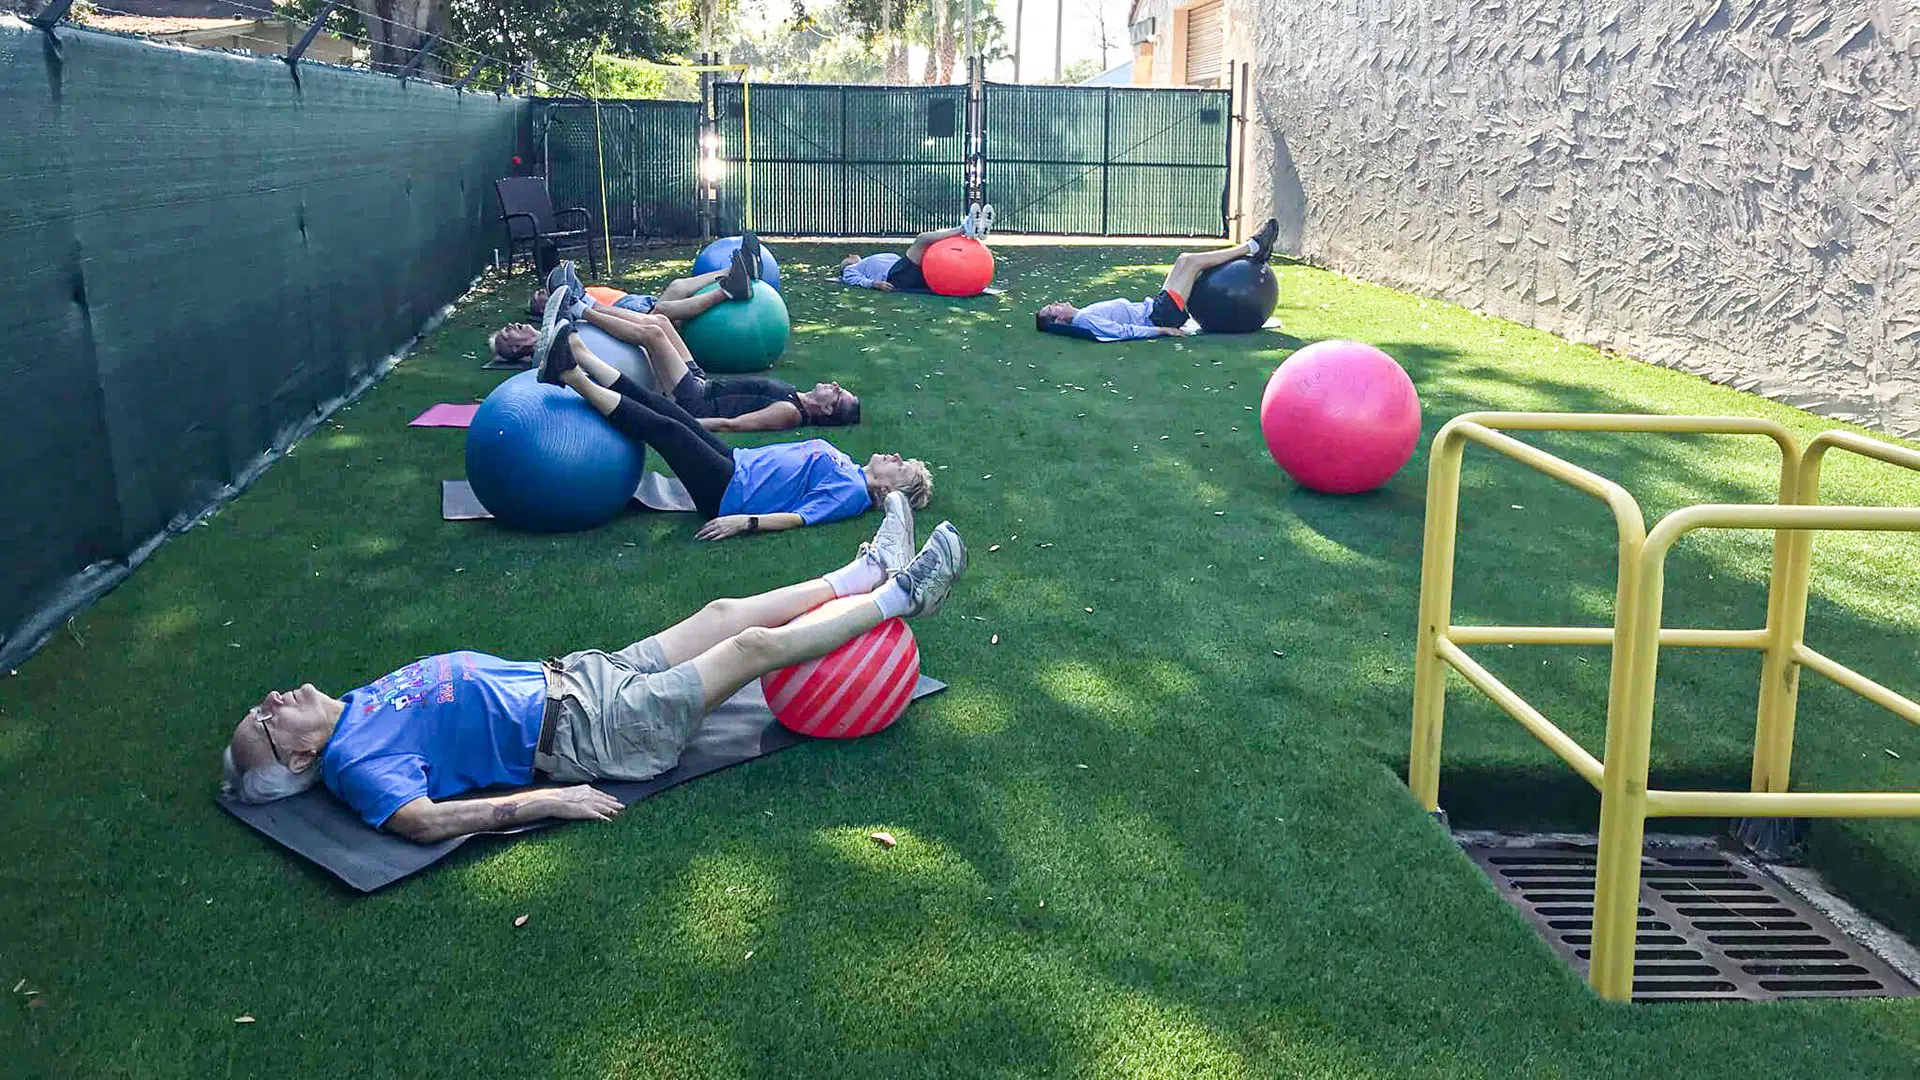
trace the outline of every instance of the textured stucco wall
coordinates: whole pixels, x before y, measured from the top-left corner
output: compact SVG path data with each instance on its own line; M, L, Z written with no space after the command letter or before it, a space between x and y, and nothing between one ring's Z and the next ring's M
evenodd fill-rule
M1297 253L1362 276L1408 287L1898 434L1920 430L1920 0L1685 0L1678 4L1584 3L1574 0L1250 0L1257 10L1256 108L1261 137L1250 141L1248 209L1272 206Z

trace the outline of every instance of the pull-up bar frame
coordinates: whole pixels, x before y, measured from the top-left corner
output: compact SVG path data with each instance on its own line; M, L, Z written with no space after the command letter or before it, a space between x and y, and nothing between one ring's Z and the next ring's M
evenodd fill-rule
M1819 434L1803 448L1784 424L1754 417L1472 412L1449 421L1436 436L1430 459L1408 784L1425 809L1437 812L1446 679L1449 667L1504 710L1602 794L1589 983L1603 999L1631 999L1644 824L1649 817L1920 817L1920 793L1789 793L1799 674L1808 669L1918 725L1920 704L1805 645L1812 535L1819 530L1920 531L1920 508L1821 506L1820 467L1828 451L1841 450L1920 472L1920 452L1836 429ZM1456 626L1451 620L1462 462L1468 443L1484 446L1594 497L1608 507L1615 521L1618 564L1613 626ZM1747 792L1683 791L1647 788L1658 652L1661 646L1748 649L1764 653L1750 786ZM1507 434L1511 431L1747 435L1771 438L1782 456L1777 504L1702 504L1675 510L1648 531L1639 505L1622 486ZM1744 630L1662 628L1666 557L1678 539L1700 529L1769 529L1775 534L1765 627ZM1466 645L1607 645L1612 649L1604 758L1594 756L1466 652Z

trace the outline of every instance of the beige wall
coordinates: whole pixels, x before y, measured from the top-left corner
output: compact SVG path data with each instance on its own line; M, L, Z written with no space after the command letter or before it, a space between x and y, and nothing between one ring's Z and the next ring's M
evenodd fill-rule
M1134 22L1153 16L1156 20L1156 30L1152 40L1135 45L1134 84L1139 85L1174 86L1186 85L1186 29L1188 10L1194 5L1183 0L1144 0L1133 11ZM1223 61L1233 61L1237 69L1251 62L1256 57L1252 0L1225 0L1227 11L1226 37Z
M1597 5L1565 0L1518 5L1456 0L1343 0L1337 3L1257 0L1256 123L1248 207L1272 207L1293 250L1340 269L1446 298L1893 433L1920 434L1920 44L1920 0L1716 0L1684 5Z

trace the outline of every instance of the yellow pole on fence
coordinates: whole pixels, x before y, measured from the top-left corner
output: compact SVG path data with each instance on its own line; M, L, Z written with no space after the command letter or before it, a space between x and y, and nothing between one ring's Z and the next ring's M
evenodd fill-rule
M603 250L608 264L606 277L613 278L614 258L610 242L610 228L608 220L608 208L607 187L604 157L604 146L600 112L600 101L596 96L593 100L596 132L596 150L598 165L600 196L602 208L603 242Z

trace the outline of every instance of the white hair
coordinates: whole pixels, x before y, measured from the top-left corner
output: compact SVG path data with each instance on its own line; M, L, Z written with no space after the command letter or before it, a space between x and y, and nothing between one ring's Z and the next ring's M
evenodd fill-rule
M247 803L266 803L297 794L313 786L320 778L320 771L317 765L302 772L296 772L276 761L244 771L237 768L230 745L223 753L223 778L221 788L223 794Z

